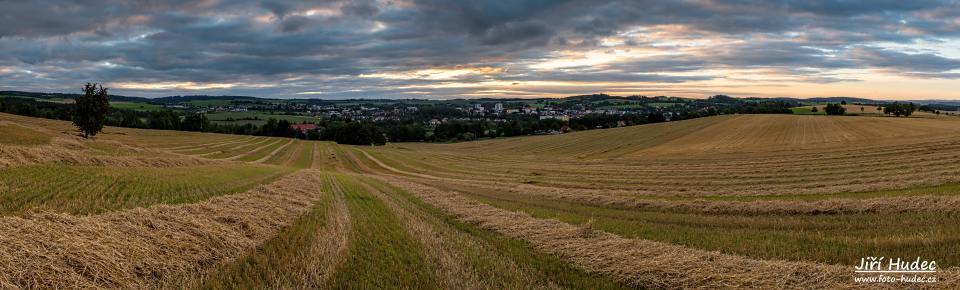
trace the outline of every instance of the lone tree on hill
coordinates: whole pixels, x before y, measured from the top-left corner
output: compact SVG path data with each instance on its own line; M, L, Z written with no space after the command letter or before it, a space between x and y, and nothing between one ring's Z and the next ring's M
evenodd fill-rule
M84 138L88 138L97 134L103 129L109 109L108 89L96 83L87 83L83 89L84 94L76 97L75 102L76 106L73 118L73 123L84 133Z

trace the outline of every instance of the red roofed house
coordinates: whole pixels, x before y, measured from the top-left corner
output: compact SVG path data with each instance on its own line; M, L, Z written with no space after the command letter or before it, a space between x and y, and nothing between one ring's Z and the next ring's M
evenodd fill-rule
M304 132L304 133L311 130L317 130L318 128L319 127L315 124L292 124L291 127L292 128L299 131Z

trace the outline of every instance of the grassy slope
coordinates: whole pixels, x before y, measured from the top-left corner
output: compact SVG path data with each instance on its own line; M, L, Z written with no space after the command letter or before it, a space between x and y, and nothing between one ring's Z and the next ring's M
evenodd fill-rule
M392 167L415 174L437 176L442 179L422 179L429 184L466 193L479 200L505 209L527 212L537 217L558 219L577 225L593 219L597 228L628 237L648 239L764 259L787 259L847 265L864 255L876 254L935 257L945 266L958 265L956 237L960 230L958 216L936 212L885 214L775 215L698 214L629 209L582 204L522 195L526 184L542 185L560 192L577 193L570 188L599 188L611 183L623 183L624 188L640 182L659 183L665 189L681 187L688 183L702 183L707 188L742 187L756 181L758 186L796 186L793 194L732 196L724 195L696 197L711 200L789 200L801 202L842 198L863 198L928 195L955 196L957 186L950 183L902 189L857 191L814 191L819 180L836 179L839 184L874 184L870 180L893 180L907 173L920 175L912 178L939 178L941 169L952 173L956 149L953 143L937 141L956 133L957 122L948 120L852 117L831 118L798 116L729 116L716 119L714 124L697 125L665 124L692 133L677 137L658 133L662 128L627 128L594 133L587 132L544 138L537 137L447 145L405 144L371 150L372 154ZM599 148L635 142L654 145L641 146L637 154L673 152L690 153L703 159L656 160L652 162L611 160L605 162L571 161L548 153L594 151ZM783 146L828 148L791 162L792 150L782 150ZM723 150L760 151L766 158L750 158L754 153L726 156L711 155ZM656 198L681 202L690 198L678 195L667 195ZM519 193L507 192L493 185L517 189ZM536 158L524 158L526 152L540 152ZM905 185L899 181L879 187ZM612 149L627 153L630 149L618 147ZM447 182L442 178L452 178L463 182ZM645 136L633 135L641 131L652 133ZM361 160L368 168L378 165ZM596 140L582 136L605 136ZM391 171L378 169L383 174Z
M278 138L273 139L269 139L265 138L264 140L259 140L255 142L245 143L242 147L230 146L232 148L227 148L219 150L218 149L219 153L213 154L205 157L216 159L230 158L250 154L265 146L278 146L282 144L285 140Z
M624 236L663 241L687 246L764 259L803 260L845 265L863 256L878 253L894 256L918 255L937 258L943 265L960 265L960 249L955 238L960 232L960 217L948 214L930 213L820 215L768 215L754 216L713 214L677 213L609 208L558 201L479 193L473 192L470 196L489 204L506 209L526 212L536 217L557 219L574 224L582 224L592 219L596 228Z
M813 112L811 107L796 107L791 109L793 112L793 114L800 115L826 115L826 113L821 109L819 107L817 112Z
M403 288L408 287L437 288L437 281L430 273L422 270L428 267L409 234L404 231L395 215L378 200L360 187L356 182L340 176L339 181L345 189L345 197L355 224L348 259L331 279L331 288L369 289L391 287Z
M312 122L316 121L316 118L306 116L273 114L251 111L249 112L219 112L209 113L208 117L211 121L222 124L230 124L239 125L248 124L261 125L271 118L279 120L286 120L292 123ZM239 120L247 118L258 118L258 120ZM232 119L235 121L228 121L228 119Z
M110 106L114 108L121 109L125 109L141 111L159 111L163 109L161 105L145 103L133 102L121 102L113 101L115 102L110 102Z
M243 165L212 165L166 168L126 168L46 164L0 169L0 214L6 215L22 213L33 210L63 212L78 214L97 213L119 209L146 206L161 203L165 204L192 203L215 196L241 192L261 184L268 183L291 171L282 167Z
M259 185L268 183L294 171L290 167L244 164L223 164L165 167L119 167L94 165L48 163L0 168L0 215L14 215L34 211L49 211L79 214L91 214L156 204L194 203L211 197L242 192ZM51 149L91 156L138 158L184 158L176 155L145 149L126 141L133 140L146 143L154 147L181 144L215 144L242 141L250 137L215 134L201 134L186 132L107 128L105 132L90 140L77 139L72 133L72 129L68 122L29 118L3 114L0 118L0 135L11 138L10 142L0 140L5 144L29 147L48 144L56 138ZM258 140L278 142L289 140L262 138Z
M288 149L292 144L293 139L287 140L282 139L270 145L251 152L244 155L237 160L244 161L256 161L268 156L274 152L281 149Z
M747 145L763 148L786 144L805 146L833 140L847 144L886 144L895 139L923 138L955 132L949 123L933 120L884 120L867 122L857 118L805 120L797 127L814 129L795 130L784 116L751 116L743 118L727 117L565 135L443 145L404 144L373 155L396 157L383 160L396 167L426 174L463 178L468 171L470 178L499 182L507 176L530 177L545 184L595 186L588 183L607 181L626 184L647 172L625 166L641 163L619 162L606 169L596 163L557 161L571 155L614 157L657 152L698 152L707 155L716 150L729 150ZM593 206L500 192L480 184L474 189L457 188L471 197L504 209L527 212L536 217L553 218L577 225L592 219L594 227L611 233L754 257L815 261L845 265L863 255L934 256L944 267L960 263L958 217L934 213L883 215L869 214L793 216L752 216L674 213ZM383 287L438 288L443 282L429 251L409 229L410 221L385 202L389 201L425 220L428 226L444 234L440 239L467 239L483 246L453 249L463 257L462 263L496 288L525 288L552 284L572 288L606 289L624 287L605 277L584 272L558 257L545 255L523 242L460 222L398 189L367 178L337 174L331 183L339 184L354 223L348 255L326 286L334 288L370 288ZM118 168L46 164L1 169L0 188L4 214L17 214L34 208L79 213L92 213L151 204L192 202L254 186L291 168L258 166L199 166L172 168ZM299 277L284 276L308 265L298 261L319 238L315 233L325 228L330 196L315 205L314 210L245 257L224 268L210 280L209 287L297 285ZM372 174L389 173L353 147L316 143L305 146L295 142L266 162L305 167L316 163L323 169ZM170 148L210 143L238 142L216 158L239 156L267 156L289 139L243 140L218 135L122 130L125 135L107 136L108 140L136 140ZM858 197L933 193L953 194L950 186L907 190L858 193ZM829 193L822 195L780 196L785 199L807 200L845 194ZM516 155L535 155L537 159L512 160ZM505 260L515 267L506 272L499 262ZM802 168L814 163L805 160L790 165ZM760 173L775 176L785 172L769 171ZM722 163L723 159L709 159L701 162ZM761 196L724 198L765 199ZM676 170L675 164L657 170ZM831 157L846 154L826 151ZM454 152L458 155L442 155L435 152ZM803 132L818 132L809 137ZM334 191L330 184L324 191ZM720 183L714 187L732 186Z
M0 125L0 144L28 146L33 145L41 145L50 143L51 137L47 134L41 133L21 126L13 125Z
M314 206L313 210L301 217L291 225L285 228L274 238L266 242L236 261L218 269L211 276L207 278L202 288L211 289L260 289L284 287L291 288L313 286L305 283L318 281L305 281L311 279L311 268L316 267L312 258L319 255L314 249L314 244L321 243L320 239L333 239L333 237L317 235L317 232L329 226L327 220L334 197L331 193L323 196ZM332 193L330 183L324 183L324 192Z
M815 199L817 195L929 186L960 182L957 173L960 169L960 143L950 136L956 133L958 122L949 120L846 117L786 116L731 116L711 126L694 130L692 134L659 138L652 134L633 139L635 132L621 130L608 132L609 145L589 138L578 144L569 144L564 141L543 144L538 140L520 140L508 142L516 148L506 147L507 139L485 148L457 144L449 145L400 144L374 150L373 155L382 152L384 161L396 167L422 174L480 182L520 183L552 190L636 198L687 198L692 197L736 199L778 195ZM582 159L565 155L556 156L549 154L526 156L527 151L554 152L579 150L587 152L615 146L620 153L614 158ZM640 139L649 139L652 146L633 149ZM683 121L669 124L683 129L688 127ZM660 129L633 129L649 133ZM570 138L582 138L571 134Z
M343 289L402 288L431 289L441 287L436 266L427 260L428 252L439 250L426 248L404 230L406 221L398 219L398 212L384 204L373 191L388 194L389 198L433 222L427 224L440 234L437 238L446 240L447 251L456 251L469 271L477 273L481 280L475 287L492 289L525 288L553 285L575 289L613 289L630 288L601 275L587 273L556 257L540 253L529 244L466 224L417 199L410 194L388 185L369 179L333 173L330 180L337 185L326 185L324 191L342 191L354 223L346 260L336 267L335 273L324 287ZM309 253L316 243L322 243L314 232L324 229L324 219L330 198L338 198L331 195L312 212L255 251L211 277L206 287L219 289L239 287L244 288L271 288L297 285L303 277L287 275L286 273L303 273L310 264L297 259ZM457 246L456 238L465 239L477 243L470 247ZM370 184L374 187L366 187L361 184Z
M594 206L483 190L469 190L462 187L451 187L485 203L509 210L526 212L536 217L556 219L575 224L583 224L591 219L595 228L624 236L661 241L697 248L763 259L810 261L846 265L862 256L877 253L888 255L919 255L937 258L942 265L957 265L960 261L955 237L960 233L960 219L956 215L931 212L925 213L872 214L816 215L750 215L679 213ZM431 180L430 184L437 185L443 183Z
M461 221L418 199L411 194L395 187L385 186L396 195L442 221L446 226L471 236L483 242L485 246L477 248L462 248L457 250L466 252L466 256L472 258L468 262L472 268L494 284L495 288L509 288L532 287L553 284L572 289L619 289L633 287L616 282L603 275L589 273L572 265L568 262L558 257L541 253L528 243L486 230ZM519 267L514 273L510 273L499 267L494 256L507 259Z
M533 158L542 160L557 159L648 159L670 157L694 157L707 158L716 154L749 153L777 154L782 151L793 150L835 149L841 146L867 144L895 144L960 133L956 119L848 117L831 117L784 115L727 115L680 121L601 130L592 130L559 135L493 139L485 141L450 144L395 144L390 147L410 149L416 152L440 152L459 155L508 156Z

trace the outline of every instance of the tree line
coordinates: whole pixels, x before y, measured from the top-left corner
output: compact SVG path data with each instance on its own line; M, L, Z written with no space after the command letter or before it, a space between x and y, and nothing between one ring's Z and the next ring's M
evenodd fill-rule
M439 115L460 115L464 113L449 107L424 107L406 116L403 120L373 121L360 121L337 117L323 119L313 123L322 129L302 132L291 127L289 120L269 118L261 126L252 123L238 124L223 124L210 121L204 113L167 110L150 111L110 108L107 89L96 84L87 84L83 89L84 94L76 96L74 104L46 102L33 99L12 97L0 98L0 112L36 117L73 121L85 136L93 136L105 126L167 130L175 130L295 138L332 141L343 144L368 145L381 145L387 142L435 142L466 141L484 138L495 138L603 128L610 128L696 118L722 114L746 114L793 113L789 108L796 105L783 101L747 102L724 96L713 96L716 106L692 111L665 112L657 111L647 113L607 114L595 113L568 120L549 118L542 119L536 115L512 115L500 120L450 120L437 124L428 124L424 121Z
M895 103L884 105L883 108L883 113L889 115L893 115L897 117L902 117L900 116L906 117L910 116L917 109L915 105L909 102L905 103L897 102L893 102Z
M110 126L147 129L193 131L229 134L300 138L314 140L334 141L343 144L370 145L380 145L388 142L436 142L465 141L487 138L507 137L538 134L568 130L585 130L655 123L666 121L665 115L659 111L647 114L589 114L567 121L551 118L541 120L537 115L517 115L503 122L496 122L488 120L450 120L435 126L429 135L428 126L422 119L437 113L452 113L448 109L422 110L417 114L401 120L377 121L359 121L336 117L320 120L316 124L323 129L318 132L300 132L290 127L293 123L286 120L269 118L263 125L247 124L223 124L212 122L203 113L184 113L171 110L145 111L111 108L104 114L103 125ZM71 121L74 117L76 104L53 103L22 98L0 98L0 111L21 115ZM740 108L713 109L672 116L673 121L720 114L743 113L781 113L781 108L761 105L747 105Z
M241 124L220 124L210 121L204 113L184 113L171 110L147 111L114 108L104 109L110 105L99 99L92 99L84 95L78 96L79 103L57 103L17 97L8 97L0 98L0 112L25 116L70 121L76 121L79 130L86 136L93 136L105 126L147 129L191 131L230 134L297 138L315 140L334 141L342 144L369 145L373 144L380 145L385 144L386 138L382 129L371 122L362 122L346 120L321 121L320 126L326 128L321 132L307 132L306 134L292 128L293 123L283 119L268 118L264 124L256 125L251 123ZM100 94L99 86L90 95L95 97Z

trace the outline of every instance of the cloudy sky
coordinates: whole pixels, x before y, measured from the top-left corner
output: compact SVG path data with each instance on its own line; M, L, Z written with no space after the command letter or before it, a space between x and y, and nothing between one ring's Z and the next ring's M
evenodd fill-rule
M0 0L0 90L77 92L83 82L103 82L116 94L153 97L170 95L227 94L299 98L396 98L551 97L592 93L660 95L699 97L722 93L740 96L855 96L888 99L960 99L960 1L891 0L853 1L666 0L660 1L465 0L265 1L228 0L186 1Z

